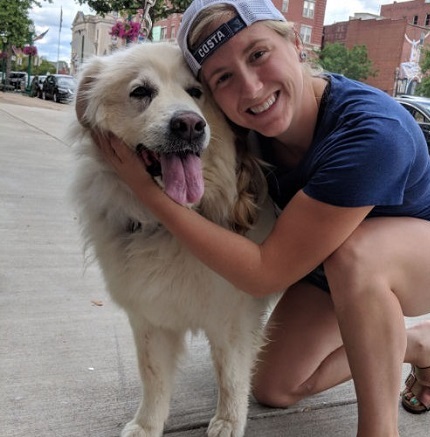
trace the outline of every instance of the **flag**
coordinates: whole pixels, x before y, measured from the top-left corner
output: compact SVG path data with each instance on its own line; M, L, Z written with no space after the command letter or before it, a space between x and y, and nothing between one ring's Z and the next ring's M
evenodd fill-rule
M23 55L22 49L17 47L14 45L12 45L12 49L14 53L17 57L22 57Z
M60 18L60 22L59 31L61 32L62 27L63 17L62 7L61 5Z
M43 38L44 38L44 36L48 33L49 29L49 27L47 30L40 34L36 36L33 40L33 42L37 41Z

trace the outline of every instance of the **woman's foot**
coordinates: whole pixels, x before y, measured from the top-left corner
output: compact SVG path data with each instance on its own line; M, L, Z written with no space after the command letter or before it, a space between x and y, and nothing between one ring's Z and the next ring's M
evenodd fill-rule
M430 410L430 367L422 368L412 365L410 374L409 375L405 382L406 386L401 395L401 399L402 405L406 411L415 414L420 414Z
M406 387L401 394L401 402L403 407L409 412L417 414L426 412L430 410L430 367L426 367L430 365L430 320L426 320L407 329L407 349L405 358L406 362L413 363L411 367L411 371L405 383Z

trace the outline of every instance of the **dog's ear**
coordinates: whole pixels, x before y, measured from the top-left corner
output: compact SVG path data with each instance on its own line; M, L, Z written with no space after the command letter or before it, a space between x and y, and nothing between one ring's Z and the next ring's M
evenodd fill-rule
M85 116L86 111L88 104L88 100L89 92L93 83L95 80L95 78L90 76L84 76L81 80L78 86L75 104L75 110L78 121L85 127L89 127L89 123Z
M76 116L81 124L85 127L89 127L89 124L87 120L85 120L85 112L87 108L88 104L88 93L91 88L91 84L95 79L89 76L82 78L79 84L77 93L76 94L76 99L75 108Z
M92 89L96 86L96 83L103 69L103 64L101 59L97 57L94 57L85 65L81 72L76 95L75 106L75 110L78 121L85 127L89 127L90 123L88 117L87 110L91 100Z

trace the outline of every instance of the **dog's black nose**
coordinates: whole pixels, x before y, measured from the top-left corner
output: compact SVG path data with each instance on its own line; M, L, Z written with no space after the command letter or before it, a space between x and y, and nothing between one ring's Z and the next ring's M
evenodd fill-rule
M182 112L182 113L175 115L172 119L170 123L170 127L173 134L182 139L191 142L199 138L203 135L206 124L205 120L200 116L196 113L192 112Z

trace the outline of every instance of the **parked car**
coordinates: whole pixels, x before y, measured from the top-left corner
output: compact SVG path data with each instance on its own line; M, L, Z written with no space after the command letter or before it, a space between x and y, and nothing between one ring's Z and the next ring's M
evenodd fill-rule
M8 85L12 87L13 87L14 90L19 91L24 90L26 86L26 83L27 73L23 72L11 71L8 78ZM4 80L3 83L5 82Z
M45 80L47 76L45 75L38 75L34 76L32 81L31 84L31 97L37 97L42 98L42 93L43 83Z
M417 122L421 128L423 132L426 139L430 154L430 98L421 97L415 96L403 95L405 96L396 97L395 100L399 102L402 106L408 110Z
M42 97L45 101L47 99L51 99L57 102L70 102L73 98L77 85L77 81L73 76L57 74L49 74L43 83L42 90Z

